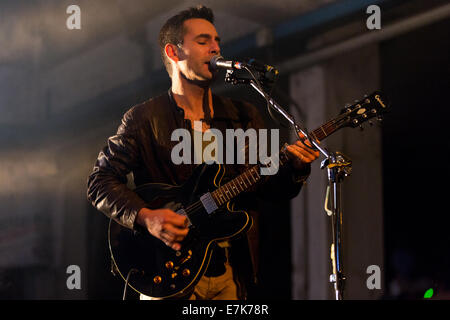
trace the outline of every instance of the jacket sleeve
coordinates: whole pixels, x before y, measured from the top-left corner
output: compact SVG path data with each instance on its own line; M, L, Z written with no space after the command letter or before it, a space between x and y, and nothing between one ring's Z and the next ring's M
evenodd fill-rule
M140 161L140 151L136 123L136 117L133 117L133 109L130 109L124 116L116 134L108 139L107 144L100 152L94 166L92 173L89 175L87 185L87 197L94 207L124 226L133 229L135 226L135 221L137 214L141 208L145 207L145 202L134 192L127 187L127 176L133 169L137 168Z
M263 184L261 184L257 190L257 194L260 198L277 200L289 200L296 197L300 192L302 187L310 173L311 169L310 164L304 166L304 170L296 171L292 166L290 162L281 167L277 173L277 174L267 177Z

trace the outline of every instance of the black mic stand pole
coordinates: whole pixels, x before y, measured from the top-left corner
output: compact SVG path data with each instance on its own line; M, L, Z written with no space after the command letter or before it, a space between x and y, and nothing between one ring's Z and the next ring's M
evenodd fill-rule
M336 300L343 300L344 296L345 277L343 273L342 254L342 221L341 196L341 185L344 178L350 174L351 170L351 160L339 152L331 152L320 146L316 140L311 138L307 131L303 129L298 125L293 116L288 113L276 102L264 92L254 80L245 78L239 78L234 74L234 70L227 70L225 81L234 84L248 84L267 100L270 106L285 118L293 127L299 139L302 140L299 134L303 134L312 144L312 145L324 155L326 159L321 162L321 169L327 168L328 178L327 199L330 199L331 210L328 206L328 212L332 219L332 239L331 252L332 268L333 272L330 276L329 281L334 284L335 296ZM331 197L328 196L331 192Z

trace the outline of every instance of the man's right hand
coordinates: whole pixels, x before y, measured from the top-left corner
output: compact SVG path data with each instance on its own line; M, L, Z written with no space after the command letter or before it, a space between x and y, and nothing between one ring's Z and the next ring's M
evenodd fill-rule
M175 250L180 250L181 246L180 242L185 238L189 230L188 226L188 221L186 217L176 213L169 209L157 209L153 210L146 208L142 208L138 213L136 222L145 227L152 235L161 240L168 246Z

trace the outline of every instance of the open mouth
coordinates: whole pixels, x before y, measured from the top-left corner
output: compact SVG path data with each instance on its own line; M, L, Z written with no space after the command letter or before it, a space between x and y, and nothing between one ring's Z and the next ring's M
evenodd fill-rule
M218 70L213 69L211 66L210 61L206 62L205 61L205 65L209 66L208 67L208 70L212 73L216 73Z
M209 61L207 62L205 62L205 64L210 72L214 72L214 70L212 69L210 64Z

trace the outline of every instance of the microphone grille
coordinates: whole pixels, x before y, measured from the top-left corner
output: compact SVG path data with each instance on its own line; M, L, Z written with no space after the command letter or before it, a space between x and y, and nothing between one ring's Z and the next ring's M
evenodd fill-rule
M212 57L210 61L210 66L214 69L218 68L217 67L217 63L219 60L223 60L224 58L220 55L216 55Z

